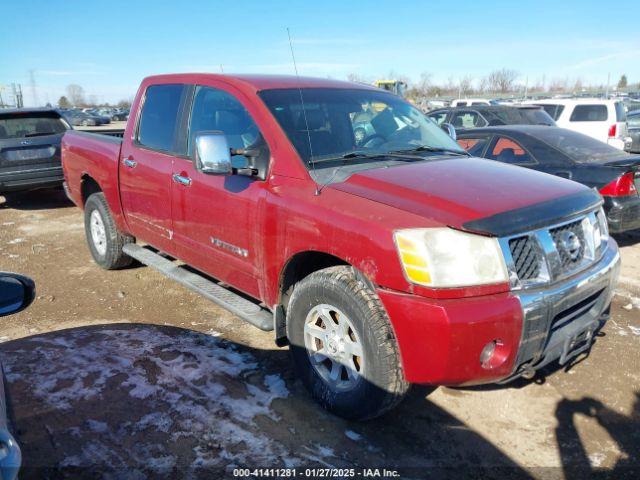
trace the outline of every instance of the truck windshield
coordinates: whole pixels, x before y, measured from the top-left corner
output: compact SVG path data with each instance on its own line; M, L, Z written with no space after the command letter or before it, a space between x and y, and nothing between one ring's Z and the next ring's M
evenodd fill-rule
M305 88L264 90L260 96L285 132L307 166L314 164L315 168L322 168L332 164L329 160L342 159L346 162L357 162L368 156L402 152L422 152L426 155L439 151L464 153L457 143L416 108L395 95L381 91L362 89Z

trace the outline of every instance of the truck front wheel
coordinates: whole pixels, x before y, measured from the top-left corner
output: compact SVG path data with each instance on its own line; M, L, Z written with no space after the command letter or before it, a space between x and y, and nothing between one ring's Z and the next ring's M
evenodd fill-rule
M133 237L123 234L117 230L115 223L109 211L108 205L102 191L91 195L85 203L84 218L86 239L91 253L96 263L103 268L109 270L120 269L128 266L133 262L132 258L123 253L122 248L126 243L130 243L134 241Z
M287 310L287 333L290 344L290 350L297 370L304 384L314 398L325 408L335 414L348 419L365 420L381 415L399 403L410 386L404 379L397 342L386 313L376 294L356 273L352 267L338 266L314 272L295 285Z

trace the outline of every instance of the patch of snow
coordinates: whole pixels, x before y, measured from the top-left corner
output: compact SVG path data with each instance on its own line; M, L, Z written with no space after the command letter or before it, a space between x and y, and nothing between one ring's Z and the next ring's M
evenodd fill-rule
M24 238L17 238L12 240L11 240L6 243L10 245L18 244L22 243L26 241Z
M589 458L590 465L595 468L600 467L605 459L606 459L606 455L602 453L598 452L596 453L591 454L587 457Z
M362 435L359 434L351 430L347 430L343 433L350 439L357 442L358 440L359 442L362 438Z
M64 459L60 466L109 465L113 468L125 468L135 471L169 474L176 466L176 459L169 447L178 444L192 445L192 468L224 467L230 464L281 464L284 457L290 467L309 462L327 463L312 455L292 453L289 448L260 429L255 419L261 415L275 421L280 419L272 407L272 401L290 396L284 381L279 375L264 373L264 368L252 354L223 339L196 332L169 333L154 327L123 328L116 327L97 330L76 329L49 336L36 336L23 340L31 347L7 352L3 359L8 382L28 382L33 395L53 409L72 413L80 402L100 400L107 391L111 397L117 392L139 408L133 408L126 424L111 425L95 420L86 420L84 426L69 433L86 437L82 450ZM121 440L131 436L145 439L125 448ZM324 447L319 450L319 456L332 456L332 450Z
M109 428L107 424L104 422L89 419L87 422L88 426L91 431L99 433L103 433L107 432Z
M640 336L640 327L636 327L634 326L628 325L628 327L634 335L636 335Z
M2 226L10 226L15 224L15 222L14 222L8 221L10 222L4 222L3 221Z

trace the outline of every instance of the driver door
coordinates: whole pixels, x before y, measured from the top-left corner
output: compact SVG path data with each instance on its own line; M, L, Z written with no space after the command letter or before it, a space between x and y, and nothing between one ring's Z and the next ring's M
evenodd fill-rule
M236 149L248 147L258 138L259 131L254 121L236 96L222 89L196 85L191 109L187 156L175 159L173 170L172 207L174 238L181 258L191 265L236 288L256 297L260 297L259 287L262 255L258 238L262 229L260 210L266 193L265 181L252 177L237 175L215 175L202 173L196 169L194 159L194 136L201 131L220 131L225 133L230 148ZM232 163L235 168L246 166L246 157L234 156ZM175 181L178 176L182 181Z

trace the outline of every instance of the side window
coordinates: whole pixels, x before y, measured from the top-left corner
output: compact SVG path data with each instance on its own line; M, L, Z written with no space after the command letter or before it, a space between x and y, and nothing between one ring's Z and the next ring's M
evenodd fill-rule
M460 112L455 112L452 118L452 123L455 128L466 129L482 127L486 126L487 124L486 120L477 112L473 111L458 111Z
M478 137L476 138L458 138L458 144L469 153L474 156L481 156L488 141L488 138L484 137Z
M195 136L200 131L220 131L224 133L230 148L237 149L245 148L255 143L258 138L259 132L258 128L245 108L234 96L222 90L209 87L197 86L195 93L190 121L188 153L192 156ZM234 167L236 162L241 160L245 157L234 157Z
M615 105L616 117L616 121L619 122L623 122L627 120L627 115L623 105L622 102L616 102Z
M428 114L428 117L432 119L437 125L442 125L442 124L445 120L447 115L447 111L442 111L440 112L436 112Z
M553 118L553 120L558 120L564 109L564 105L554 104L541 104L540 106L545 110L547 114Z
M147 88L138 128L137 141L140 145L156 150L170 152L174 151L174 142L181 101L184 90L184 85L169 84L171 85L154 85Z
M628 127L633 128L640 128L640 115L634 115L628 117Z
M506 163L519 165L526 164L531 164L535 162L522 146L513 140L505 137L497 137L485 158L487 158Z
M576 105L571 115L570 120L572 122L606 121L608 116L607 107L606 105Z

